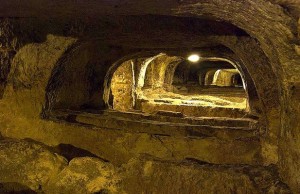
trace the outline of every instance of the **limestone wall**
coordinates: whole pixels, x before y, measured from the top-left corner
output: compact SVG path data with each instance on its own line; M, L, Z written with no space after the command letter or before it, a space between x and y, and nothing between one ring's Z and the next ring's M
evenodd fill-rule
M126 61L128 62L123 63L115 72L112 78L111 88L112 92L113 104L113 109L121 111L128 111L133 109L134 102L133 101L133 91L135 87L133 80L134 80L133 73L133 69L132 62L130 61ZM101 98L101 96L98 97Z

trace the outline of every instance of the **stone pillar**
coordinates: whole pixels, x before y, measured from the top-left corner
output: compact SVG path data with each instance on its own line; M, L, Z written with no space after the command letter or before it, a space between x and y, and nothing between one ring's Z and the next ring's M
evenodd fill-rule
M132 92L133 84L133 78L134 80L132 66L132 62L131 60L123 63L115 72L112 79L111 87L113 99L113 109L121 111L127 111L133 109L133 100L134 100L132 95L133 91Z

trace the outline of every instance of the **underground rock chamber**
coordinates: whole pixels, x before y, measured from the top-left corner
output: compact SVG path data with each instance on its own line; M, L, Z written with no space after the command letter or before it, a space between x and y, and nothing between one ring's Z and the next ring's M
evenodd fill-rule
M299 193L299 132L299 64L299 8L297 1L250 0L234 1L174 1L76 1L46 1L42 4L33 0L30 8L22 2L11 0L0 5L0 193L226 193ZM17 5L18 11L11 9Z
M182 57L171 57L161 53L159 55L142 60L138 63L134 64L133 60L126 61L116 70L111 79L110 93L109 100L111 109L121 111L131 111L152 113L156 112L171 111L181 113L185 116L207 116L205 117L215 116L214 113L205 115L197 114L202 109L217 108L246 110L248 102L245 85L240 72L229 62L223 62L224 59L211 58L203 59L199 64L193 64L189 63ZM230 113L224 113L223 117L230 117ZM190 106L193 111L188 110Z

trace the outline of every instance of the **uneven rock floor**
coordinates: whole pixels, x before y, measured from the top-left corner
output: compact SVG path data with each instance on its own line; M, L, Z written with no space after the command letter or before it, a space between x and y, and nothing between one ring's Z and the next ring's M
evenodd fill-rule
M3 139L0 142L0 193L47 193L51 194L98 193L173 193L197 193L201 194L214 193L236 193L240 194L251 193L291 193L288 187L280 181L275 165L266 167L261 166L239 165L221 165L211 164L199 161L192 158L187 158L182 161L167 161L152 157L148 155L142 155L138 158L132 158L128 163L117 166L112 165L110 162L93 155L87 151L79 149L70 145L63 147L48 147L40 143L29 140Z

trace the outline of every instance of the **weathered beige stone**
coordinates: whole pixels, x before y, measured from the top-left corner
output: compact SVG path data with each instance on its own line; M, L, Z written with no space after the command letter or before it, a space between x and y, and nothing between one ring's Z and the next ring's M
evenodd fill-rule
M196 160L192 160L179 163L167 161L169 162L143 158L145 159L133 159L127 164L122 166L125 170L124 179L122 183L124 190L128 193L197 193L201 194L212 193L235 193L239 194L250 193L252 194L257 193L291 193L287 186L280 181L275 172L272 172L272 168L266 169L259 167L222 165L202 164L197 162Z
M96 158L84 157L80 158L75 158L71 160L68 166L64 169L54 178L50 180L45 188L45 192L51 194L56 194L60 193L65 194L77 194L102 193L124 193L119 189L120 176L115 168L110 163L104 162Z
M116 70L112 78L111 88L112 94L111 98L113 98L113 109L120 111L128 111L133 109L133 91L135 87L133 79L134 77L132 66L133 61L126 61Z
M67 161L62 157L58 155L51 152L44 147L36 143L20 140L5 139L0 141L0 182L16 182L21 184L27 186L33 190L38 191L42 187L53 177L57 174L67 165Z
M227 69L220 69L222 70L217 70L214 76L213 85L222 86L233 86L233 76L235 75L239 75L239 74L238 70L234 69L235 70Z

